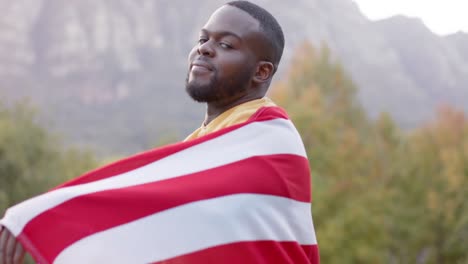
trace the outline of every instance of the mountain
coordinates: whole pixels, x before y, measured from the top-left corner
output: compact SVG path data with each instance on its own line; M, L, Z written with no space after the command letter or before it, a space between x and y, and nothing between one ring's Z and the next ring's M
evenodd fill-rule
M91 146L103 154L115 153L128 154L150 147L169 134L181 138L199 125L203 118L203 105L193 103L185 94L184 85L187 68L187 55L197 39L199 30L213 11L226 1L216 0L185 1L181 0L55 0L17 1L0 0L0 95L10 101L26 97L41 109L41 122L65 135L65 140L74 144ZM442 103L452 104L468 111L468 68L467 35L462 33L444 37L433 34L418 20L399 16L376 22L368 20L352 0L256 0L255 2L271 11L283 26L287 42L282 64L276 79L280 79L290 66L290 59L295 49L306 40L318 46L326 43L336 58L342 62L360 89L359 98L370 115L375 118L381 111L389 111L403 127L412 127L431 117L435 108Z
M468 63L468 33L465 33L460 31L460 32L446 36L444 39L453 47L450 47L454 49L459 53L460 57L464 60L464 62Z
M386 38L391 45L397 52L404 71L409 75L416 84L426 95L430 100L427 101L425 107L429 109L433 109L443 104L453 104L468 111L468 64L466 59L468 54L466 47L462 43L467 41L462 37L453 36L441 37L431 32L419 19L409 18L402 16L396 16L385 20L379 21L374 24L377 29L384 34Z

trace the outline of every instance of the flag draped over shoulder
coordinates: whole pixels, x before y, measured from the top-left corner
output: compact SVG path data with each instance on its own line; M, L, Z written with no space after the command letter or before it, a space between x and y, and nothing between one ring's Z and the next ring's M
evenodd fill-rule
M205 263L249 264L258 263L309 263L318 264L318 250L311 216L310 175L307 157L299 135L283 110L277 107L263 107L245 123L226 128L203 137L153 150L116 162L83 175L44 194L21 203L9 209L0 223L5 226L17 237L40 264L55 263L170 263L200 264Z

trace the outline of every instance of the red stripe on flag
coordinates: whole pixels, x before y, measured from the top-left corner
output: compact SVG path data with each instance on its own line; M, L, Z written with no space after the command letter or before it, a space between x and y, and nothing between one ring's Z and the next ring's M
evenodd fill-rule
M304 202L310 202L310 182L308 160L301 156L285 154L278 155L259 156L246 159L241 161L181 177L135 186L98 192L77 197L45 212L30 221L26 226L20 236L32 241L44 255L46 259L53 260L62 250L78 240L97 232L101 231L177 206L200 200L213 198L226 195L242 193L250 193L280 196ZM103 211L102 208L109 208L111 211ZM55 221L60 218L60 222Z
M255 113L251 116L247 122L247 123L255 121L264 121L273 119L278 118L289 119L289 118L287 114L282 108L278 107L262 107Z
M123 159L87 173L77 178L67 182L54 189L88 183L117 175L133 170L151 163L180 151L230 132L248 124L255 122L272 120L279 118L288 119L286 112L282 109L278 107L263 107L258 110L247 122L232 126L193 140L174 144L141 153L128 158Z
M319 264L318 245L300 245L296 242L257 241L253 242L242 242L223 245L218 246L199 251L163 261L154 262L153 264L207 264L212 263L235 264Z

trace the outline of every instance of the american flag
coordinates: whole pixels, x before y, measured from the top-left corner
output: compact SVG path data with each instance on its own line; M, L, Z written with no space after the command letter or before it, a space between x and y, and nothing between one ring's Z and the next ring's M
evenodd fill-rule
M42 264L53 263L170 263L198 264L205 263L282 263L319 263L318 251L311 213L310 172L305 150L299 134L283 110L278 107L263 107L246 122L223 129L200 138L159 148L127 158L85 174L44 194L28 200L9 209L1 223L13 233L37 262Z

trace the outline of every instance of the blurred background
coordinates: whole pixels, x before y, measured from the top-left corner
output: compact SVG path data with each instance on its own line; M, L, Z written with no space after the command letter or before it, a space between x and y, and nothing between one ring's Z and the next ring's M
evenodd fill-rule
M287 42L282 62L269 96L286 109L300 131L307 149L313 173L313 213L323 263L468 263L468 101L468 24L465 13L468 7L463 1L373 0L252 0L271 11L283 27ZM190 101L184 90L188 53L198 40L198 32L213 11L227 1L213 0L34 0L0 0L0 212L16 203L86 171L119 158L182 139L202 123L205 106Z

